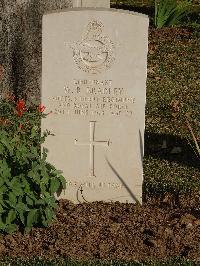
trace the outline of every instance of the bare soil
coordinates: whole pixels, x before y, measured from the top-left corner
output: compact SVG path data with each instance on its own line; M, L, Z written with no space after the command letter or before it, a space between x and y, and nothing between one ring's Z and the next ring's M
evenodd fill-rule
M148 199L142 206L129 203L124 204L119 202L113 203L95 202L76 205L66 200L60 200L56 216L56 220L47 228L33 228L29 234L25 234L18 232L12 235L0 235L0 256L19 257L23 259L37 257L51 258L66 257L80 261L94 260L137 261L141 261L155 258L163 260L174 257L180 257L196 261L200 263L200 192L195 195L179 197L179 207L175 206L175 202L172 195L168 194L159 199L154 198Z

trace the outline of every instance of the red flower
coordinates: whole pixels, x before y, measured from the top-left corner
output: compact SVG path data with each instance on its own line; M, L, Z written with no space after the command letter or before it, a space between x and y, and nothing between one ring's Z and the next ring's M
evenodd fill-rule
M38 107L38 111L41 113L43 113L46 107L45 106L40 104Z
M16 106L17 114L20 118L21 117L26 109L25 106L25 101L22 99L21 99L17 101Z
M25 107L25 103L23 99L21 99L17 101L17 109L19 110L23 110Z

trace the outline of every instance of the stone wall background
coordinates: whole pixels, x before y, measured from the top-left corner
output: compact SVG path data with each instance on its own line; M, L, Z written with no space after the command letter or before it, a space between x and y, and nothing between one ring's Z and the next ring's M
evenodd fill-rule
M4 73L3 78L0 82L0 93L1 95L8 92L13 92L17 97L22 98L30 102L38 102L40 101L42 61L42 15L46 12L66 8L72 8L72 0L0 0L0 65L2 65L4 69Z

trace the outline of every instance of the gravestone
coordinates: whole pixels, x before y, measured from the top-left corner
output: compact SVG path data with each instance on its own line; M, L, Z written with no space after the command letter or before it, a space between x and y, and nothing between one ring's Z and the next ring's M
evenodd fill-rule
M110 6L110 0L73 0L73 7L100 7L109 8Z
M40 102L41 98L41 79L42 65L41 67L42 59L42 16L45 12L60 9L72 7L72 0L0 0L0 65L3 65L4 71L3 79L0 83L0 95L8 92L11 93L15 93L18 97L22 97L28 101L31 102L35 101Z
M42 130L48 129L56 135L47 137L45 144L49 151L48 161L63 171L67 184L66 190L62 191L58 198L65 198L76 203L82 202L101 201L142 202L142 194L143 172L142 163L144 139L146 86L147 64L148 16L121 10L107 9L76 8L69 10L46 14L43 18L43 60L42 83L42 103L47 107L46 112L52 112L47 118L42 121Z

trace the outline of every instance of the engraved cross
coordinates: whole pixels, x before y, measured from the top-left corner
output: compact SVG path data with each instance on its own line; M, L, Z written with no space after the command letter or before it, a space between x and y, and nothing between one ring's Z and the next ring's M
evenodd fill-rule
M76 140L75 138L75 145L84 146L88 146L90 147L89 160L90 173L90 177L97 177L95 176L94 163L94 156L95 146L104 146L108 147L110 145L110 141L96 141L95 138L95 129L96 121L90 121L90 138L89 142L78 142L77 138Z

